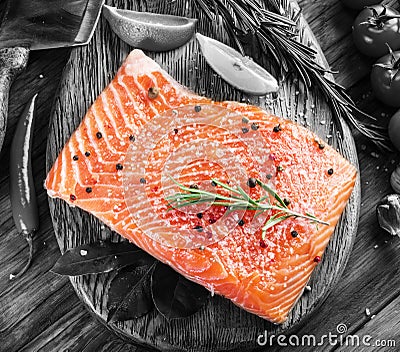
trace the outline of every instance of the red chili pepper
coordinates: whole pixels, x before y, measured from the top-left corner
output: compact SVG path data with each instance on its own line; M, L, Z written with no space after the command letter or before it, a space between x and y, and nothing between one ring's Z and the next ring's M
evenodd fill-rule
M19 273L10 275L10 279L14 279L21 276L29 267L31 263L33 255L32 233L39 228L39 220L37 203L32 172L31 151L32 147L34 115L35 104L37 93L25 108L19 120L11 146L10 163L10 195L13 218L18 232L27 240L29 247L29 254L28 261Z

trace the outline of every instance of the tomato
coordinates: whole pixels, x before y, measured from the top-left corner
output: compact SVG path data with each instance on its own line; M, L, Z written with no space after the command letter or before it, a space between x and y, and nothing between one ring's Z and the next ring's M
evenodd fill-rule
M396 107L400 107L400 51L395 52L391 52L378 60L373 66L371 74L371 86L374 93L377 98L384 103L390 106Z
M382 5L376 5L370 7L364 8L357 17L353 25L353 39L356 46L360 52L368 56L378 58L386 54L388 51L386 44L387 42L393 50L400 49L400 18L393 18L393 16L399 16L400 13L394 9L390 7Z
M342 3L347 7L354 9L360 10L367 6L378 4L382 2L382 0L341 0Z
M395 147L400 151L400 111L399 109L392 117L389 123L388 130L389 135L390 139Z

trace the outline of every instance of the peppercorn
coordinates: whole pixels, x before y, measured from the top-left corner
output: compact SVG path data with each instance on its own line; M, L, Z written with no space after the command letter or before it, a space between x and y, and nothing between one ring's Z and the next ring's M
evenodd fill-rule
M255 131L258 130L259 127L257 123L252 123L251 125L251 129Z
M273 131L274 132L276 133L281 131L281 127L279 123L277 126L274 126Z
M295 238L298 236L298 232L294 230L292 232L291 230L291 235L294 239Z
M79 159L78 155L74 155L73 158L74 161L80 160Z
M327 171L328 175L332 175L334 172L335 171L331 168Z
M159 88L155 87L150 87L148 91L148 97L151 99L156 99L159 94Z
M283 201L286 206L288 206L290 204L290 200L289 200L286 198L284 198Z
M262 239L261 238L259 245L260 243L260 247L262 248L266 248L267 247L265 241Z
M320 256L316 256L313 261L317 263L321 261L321 257Z
M217 186L217 183L216 182L212 180L211 183L212 186L215 187Z
M87 187L86 190L87 193L91 193L92 192L92 188L91 187Z
M242 131L244 134L249 132L249 129L245 127L244 128L243 126Z
M245 223L243 219L241 219L238 223L239 226L243 226Z
M243 123L247 124L249 121L249 119L245 117L242 118L242 123Z
M255 188L257 184L257 182L256 178L252 178L252 177L248 179L247 184L250 188Z
M278 167L277 165L277 171L280 172L281 172L285 169L283 167L279 165Z
M140 178L140 183L142 184L146 184L146 179L144 178Z
M102 133L101 132L97 132L96 135L97 138L100 139L102 138Z
M130 141L134 142L135 140L135 136L134 135L130 135L129 138Z
M115 168L118 170L121 170L125 167L121 164L119 162L116 166L115 164Z
M267 174L266 177L268 180L272 179L272 174Z
M203 232L203 227L199 225L196 225L194 228L195 230L199 232Z
M201 111L201 106L200 105L196 105L194 108L195 112L197 112L197 113Z
M196 184L192 184L188 187L191 189L199 189L198 185Z
M197 218L202 219L203 217L203 213L198 213L196 214Z
M86 157L89 157L91 155L89 151L86 151L85 154Z
M76 200L76 196L74 194L70 194L70 199L71 201L75 201Z

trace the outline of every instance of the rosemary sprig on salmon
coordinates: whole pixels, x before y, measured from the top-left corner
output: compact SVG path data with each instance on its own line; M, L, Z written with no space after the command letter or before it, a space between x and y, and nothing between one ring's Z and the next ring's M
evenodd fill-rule
M211 182L230 192L232 195L225 196L217 192L211 192L195 187L187 187L171 177L170 178L182 191L166 197L171 209L175 208L179 209L188 206L206 203L210 205L226 207L229 212L237 210L245 210L256 211L256 217L266 211L274 211L275 213L267 220L262 228L262 239L265 239L266 231L277 224L290 218L302 218L318 224L330 225L329 223L320 219L309 213L302 214L294 211L288 208L288 204L269 186L258 179L250 178L247 183L251 189L258 185L268 193L268 194L254 200L240 185L232 187L227 184L216 179L212 178ZM270 200L270 195L277 201L273 204Z

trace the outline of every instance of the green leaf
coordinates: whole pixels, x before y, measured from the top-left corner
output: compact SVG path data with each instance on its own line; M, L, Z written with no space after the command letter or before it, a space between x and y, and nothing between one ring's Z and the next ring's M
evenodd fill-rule
M237 190L231 187L225 183L222 182L216 179L212 178L211 180L221 187L234 193L240 195L240 192Z
M126 241L121 243L103 242L82 245L72 248L66 251L57 261L51 270L53 272L60 275L76 276L81 275L88 274L109 272L129 265L145 265L154 260L151 256L142 250L130 243Z
M266 223L262 229L264 233L265 232L270 228L271 228L277 224L293 216L291 215L283 215L275 217L276 216L274 216L269 219Z
M287 206L280 196L271 188L270 187L259 180L257 180L257 183L266 191L278 201L278 202L282 207L287 209Z

